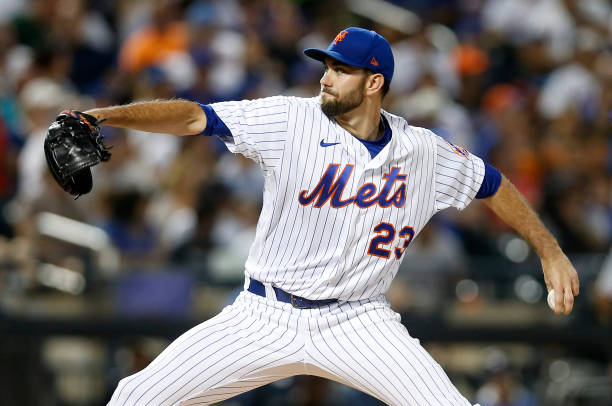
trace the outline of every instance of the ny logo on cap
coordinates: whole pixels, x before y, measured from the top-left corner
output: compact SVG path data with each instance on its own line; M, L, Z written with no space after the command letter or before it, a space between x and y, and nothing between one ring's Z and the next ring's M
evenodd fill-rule
M377 60L374 58L376 57L372 57L371 62L370 60L370 64L374 66L378 66L379 64Z
M333 42L333 45L337 45L338 42L342 42L342 41L346 36L348 32L345 30L343 30L336 36Z

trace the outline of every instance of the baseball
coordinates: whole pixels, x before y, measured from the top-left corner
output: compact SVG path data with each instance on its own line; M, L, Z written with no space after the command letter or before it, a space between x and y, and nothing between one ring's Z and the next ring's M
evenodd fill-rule
M555 300L554 289L551 289L548 294L547 299L548 306L552 309L551 310L555 311Z

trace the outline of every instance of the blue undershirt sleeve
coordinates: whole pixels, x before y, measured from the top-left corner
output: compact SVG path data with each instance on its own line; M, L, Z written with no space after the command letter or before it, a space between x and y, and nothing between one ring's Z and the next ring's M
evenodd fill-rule
M502 178L500 172L494 167L485 162L485 174L480 188L478 192L475 197L477 199L481 199L489 197L494 195L497 191L501 183Z
M213 108L209 105L203 104L199 104L205 113L207 122L206 127L199 135L212 136L210 135L225 136L232 136L231 132L227 126L223 122L216 113Z

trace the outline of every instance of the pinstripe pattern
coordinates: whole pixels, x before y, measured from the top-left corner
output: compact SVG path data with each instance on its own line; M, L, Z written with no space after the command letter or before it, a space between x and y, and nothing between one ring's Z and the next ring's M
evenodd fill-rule
M454 387L440 367L400 323L399 315L392 311L384 297L380 296L367 300L337 303L317 309L297 309L288 304L257 296L245 291L241 293L233 305L226 308L222 313L192 329L177 339L144 370L121 381L108 406L151 405L206 405L218 402L249 390L286 377L301 374L315 375L334 380L363 391L390 405L415 406L465 406L470 404Z
M209 404L291 375L304 372L290 365L300 362L303 341L298 337L298 316L287 312L277 312L277 308L268 306L263 301L246 303L242 297L217 316L191 329L176 340L155 359L148 367L136 374L122 380L108 405L140 405Z
M286 291L311 299L327 299L358 300L386 293L401 261L367 254L372 240L376 236L375 227L382 222L390 223L399 231L406 226L412 227L416 236L435 213L447 207L464 208L476 195L484 175L484 165L481 159L472 155L462 156L461 151L427 129L409 126L404 119L384 112L392 131L392 141L373 159L362 143L321 112L318 98L305 99L280 96L253 101L225 102L210 105L231 131L232 136L221 138L232 152L243 154L259 163L265 175L264 203L255 239L245 266L247 276L275 285ZM353 170L340 197L344 200L356 195L363 185L371 183L379 193L386 183L383 177L395 166L408 177L405 181L394 183L391 194L404 182L406 199L402 207L382 207L377 204L364 209L351 204L341 208L333 208L329 201L321 207L303 206L298 200L301 191L314 191L330 164L340 165L335 180L347 165L353 165ZM388 245L380 247L392 252L401 245L403 240L397 236ZM319 145L322 141L339 144L324 148Z
M260 164L265 178L264 204L245 269L245 286L250 277L308 299L339 299L338 303L317 309L295 309L291 305L243 292L234 303L217 316L184 333L144 370L121 381L109 405L207 405L288 376L299 374L319 375L355 387L391 405L469 406L439 366L401 324L398 315L390 309L384 297L399 266L409 231L416 236L434 214L447 207L465 208L476 195L485 173L482 160L450 144L428 130L410 126L402 118L383 112L392 130L392 139L373 159L362 143L321 112L318 99L274 97L250 101L216 103L211 106L233 135L220 137L232 152L242 154Z

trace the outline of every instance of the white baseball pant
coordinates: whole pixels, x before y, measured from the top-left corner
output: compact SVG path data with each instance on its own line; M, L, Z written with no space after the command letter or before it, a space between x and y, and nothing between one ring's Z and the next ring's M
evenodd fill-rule
M206 405L221 401L280 379L301 374L320 376L348 385L371 395L390 405L431 406L472 406L454 386L440 366L408 332L400 322L400 316L391 310L384 296L362 301L337 303L314 309L298 309L289 304L243 291L232 305L228 306L217 316L189 330L172 343L145 369L121 380L108 405L168 406Z

